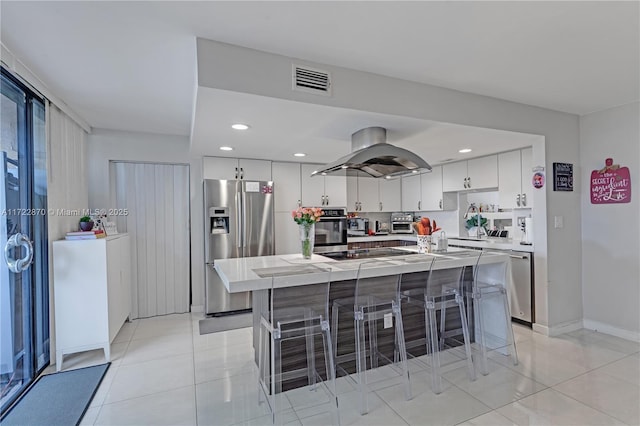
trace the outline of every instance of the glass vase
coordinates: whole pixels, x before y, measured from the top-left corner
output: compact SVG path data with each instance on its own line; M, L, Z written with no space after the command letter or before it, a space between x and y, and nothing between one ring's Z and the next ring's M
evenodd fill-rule
M314 247L315 237L315 224L311 223L303 223L299 224L301 245L302 253L304 259L310 259L312 255Z

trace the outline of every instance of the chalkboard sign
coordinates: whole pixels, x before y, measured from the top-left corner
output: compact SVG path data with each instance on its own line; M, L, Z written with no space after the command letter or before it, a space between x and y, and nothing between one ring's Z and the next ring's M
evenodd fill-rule
M554 191L573 191L573 164L569 163L553 163Z

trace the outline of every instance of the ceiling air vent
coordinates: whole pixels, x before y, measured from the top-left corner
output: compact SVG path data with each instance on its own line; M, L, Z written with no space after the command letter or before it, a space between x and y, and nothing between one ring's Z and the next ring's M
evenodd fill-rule
M293 64L293 90L329 96L331 95L331 77L329 72Z

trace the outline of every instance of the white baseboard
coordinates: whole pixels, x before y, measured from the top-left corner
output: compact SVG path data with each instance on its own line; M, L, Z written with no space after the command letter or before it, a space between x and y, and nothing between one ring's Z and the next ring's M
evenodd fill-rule
M640 342L640 332L637 332L616 327L612 326L608 324L588 319L583 319L583 325L585 329L593 330L599 332L604 333L625 339L637 342Z
M583 328L583 320L577 320L550 327L543 325L534 323L532 327L534 331L544 335L552 337L578 330Z
M204 312L204 305L191 305L191 312Z
M549 336L549 328L546 326L540 324L534 323L533 323L532 327L533 331L544 335L547 336Z

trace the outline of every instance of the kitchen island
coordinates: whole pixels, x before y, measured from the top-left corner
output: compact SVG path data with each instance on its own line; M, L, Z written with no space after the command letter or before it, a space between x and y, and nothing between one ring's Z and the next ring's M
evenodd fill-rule
M372 277L402 274L408 288L420 288L424 286L432 260L436 259L433 268L435 272L452 268L465 267L465 284L470 287L479 252L452 248L445 253L418 254L416 245L390 249L373 249L366 252L365 258L338 260L332 257L314 254L311 259L304 260L300 254L216 260L215 268L229 293L252 291L253 305L254 348L258 348L260 313L268 310L269 294L272 284L272 276L276 277L273 284L277 288L286 289L288 297L304 297L306 287L321 283L326 279L326 273L319 273L317 267L331 269L330 305L333 300L352 296L359 266L366 259L367 267L361 271L362 277ZM424 310L409 306L402 308L406 342L423 339L425 335ZM303 368L306 362L303 344L283 348L283 370ZM509 259L509 255L498 253L485 253L479 262L491 270L495 269L497 279L505 279L498 276ZM343 321L338 330L331 330L337 336L340 348L353 348L353 322ZM379 330L379 347L393 353L393 335L383 328L381 323ZM425 348L420 346L414 356L424 355ZM449 314L446 327L456 329L456 323L449 324ZM287 387L296 387L297 383L290 383Z

